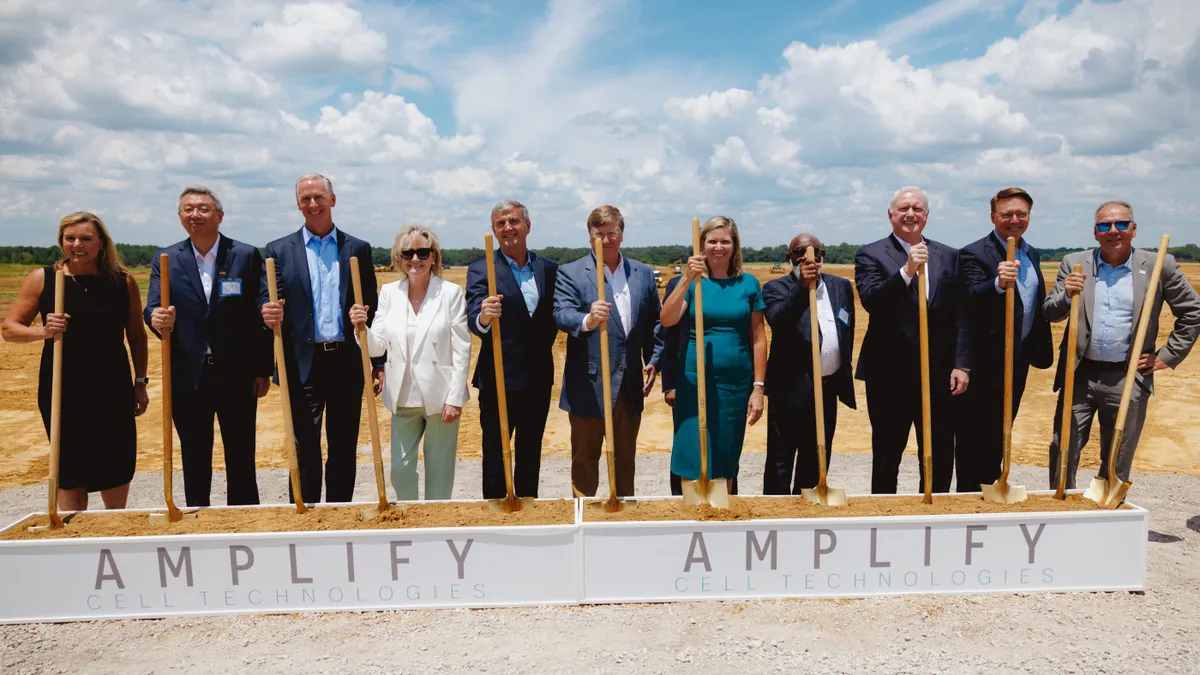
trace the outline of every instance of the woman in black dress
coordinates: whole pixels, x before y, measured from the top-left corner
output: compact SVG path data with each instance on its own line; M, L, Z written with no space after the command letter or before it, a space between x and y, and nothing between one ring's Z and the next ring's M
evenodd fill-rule
M60 220L57 243L66 259L29 273L0 330L6 342L44 342L39 381L38 405L49 436L53 345L54 336L63 335L62 425L60 447L59 506L64 511L87 509L89 492L100 492L106 508L124 508L136 461L136 427L134 417L145 412L147 405L147 337L143 323L140 294L135 281L123 268L113 242L101 220L93 214L79 211ZM64 313L54 314L55 270L61 267L65 270ZM133 379L124 340L128 339L137 376ZM39 312L42 316L42 328L30 325Z

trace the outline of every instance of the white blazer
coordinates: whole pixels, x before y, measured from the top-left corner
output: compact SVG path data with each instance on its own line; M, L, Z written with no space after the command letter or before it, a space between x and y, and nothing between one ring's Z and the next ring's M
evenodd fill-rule
M443 405L462 406L469 398L468 385L471 339L467 325L465 295L463 288L432 275L422 311L418 315L418 325L411 355L407 347L407 324L411 307L408 298L408 279L385 284L380 288L377 311L367 333L368 350L371 357L387 356L381 399L388 410L395 412L398 393L406 373L415 376L423 398L427 416L441 415Z

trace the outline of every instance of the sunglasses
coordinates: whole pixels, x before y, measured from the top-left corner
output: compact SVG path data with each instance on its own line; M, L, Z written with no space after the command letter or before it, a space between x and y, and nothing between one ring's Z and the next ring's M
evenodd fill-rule
M1098 222L1094 225L1099 233L1108 233L1114 225L1118 231L1125 232L1130 226L1132 221L1114 221L1110 222Z
M791 250L790 253L791 257L795 260L805 259L807 255L807 247L800 247ZM818 248L814 250L814 261L819 262L823 261L825 254L825 248Z
M401 258L405 260L412 260L414 256L421 260L427 260L430 256L433 250L431 247L424 247L423 248L413 249L403 249L400 253Z

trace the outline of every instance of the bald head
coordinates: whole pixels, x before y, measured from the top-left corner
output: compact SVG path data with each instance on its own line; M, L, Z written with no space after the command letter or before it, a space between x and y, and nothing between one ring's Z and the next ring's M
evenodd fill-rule
M806 248L810 246L816 249L823 248L821 241L814 234L808 233L801 233L792 239L789 248L789 252L798 248Z

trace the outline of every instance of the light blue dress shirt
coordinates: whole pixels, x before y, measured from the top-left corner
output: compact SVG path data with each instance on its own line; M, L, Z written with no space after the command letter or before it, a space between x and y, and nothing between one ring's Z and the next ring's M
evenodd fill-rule
M1029 255L1029 245L1022 239L1017 242L1015 259L1020 262L1016 287L1023 309L1022 323L1020 336L1022 341L1027 338L1031 330L1036 311L1035 307L1038 283L1034 266ZM1008 244L993 230L992 234L1001 244L1003 248ZM1000 285L997 277L995 284L997 291L1003 293L1004 289ZM1036 270L1039 275L1040 270Z
M1096 271L1092 317L1092 329L1089 343L1083 355L1089 360L1109 362L1125 362L1131 345L1133 320L1134 288L1131 250L1129 258L1123 263L1114 267L1105 262L1096 254Z
M527 260L524 268L519 268L516 262L501 251L501 254L510 269L519 286L530 316L535 312L540 297L534 275L534 270L532 262L532 253L527 253Z
M314 342L331 342L344 341L340 287L340 267L335 226L325 237L316 237L305 226L302 230L305 241L306 254L313 302L314 334Z

